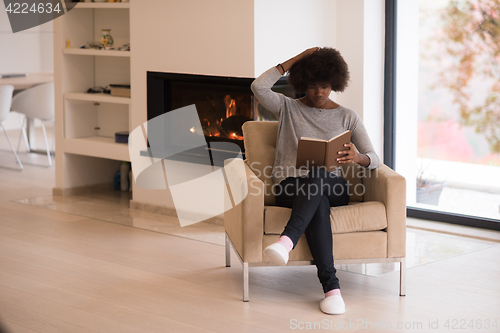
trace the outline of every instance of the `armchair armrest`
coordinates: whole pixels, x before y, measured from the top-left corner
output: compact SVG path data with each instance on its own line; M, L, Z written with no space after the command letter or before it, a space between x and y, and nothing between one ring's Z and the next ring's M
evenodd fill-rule
M226 159L224 169L230 185L231 194L234 198L239 197L239 202L232 206L231 198L226 197L225 207L232 207L224 212L224 222L225 230L231 241L244 262L262 262L262 252L264 228L264 184L254 173L248 166L245 161L244 168L239 167L230 161Z
M388 246L387 253L388 257L405 257L406 235L406 182L405 178L383 164L379 168L369 171L363 181L365 188L365 192L364 201L378 201L383 203L386 207L387 221L387 226L386 230L388 239Z

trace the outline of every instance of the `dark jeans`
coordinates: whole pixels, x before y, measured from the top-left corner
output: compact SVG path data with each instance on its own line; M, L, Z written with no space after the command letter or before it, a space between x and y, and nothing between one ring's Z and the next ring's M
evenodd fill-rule
M333 245L330 215L330 207L347 205L349 201L348 185L345 179L327 171L323 168L314 167L310 170L307 176L297 177L288 177L279 184L276 189L276 202L277 206L292 208L291 216L282 234L288 236L292 241L295 247L301 235L305 233L307 241L318 271L318 277L325 293L333 289L339 288L339 283L333 261Z

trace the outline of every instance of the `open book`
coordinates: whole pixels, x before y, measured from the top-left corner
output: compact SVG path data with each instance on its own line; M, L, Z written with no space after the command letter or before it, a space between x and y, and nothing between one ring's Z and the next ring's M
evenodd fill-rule
M309 169L314 166L325 166L329 172L330 171L341 165L335 159L346 155L339 155L338 152L348 149L343 146L351 141L351 132L348 130L327 141L313 138L303 137L299 140L297 153L296 168L305 167Z

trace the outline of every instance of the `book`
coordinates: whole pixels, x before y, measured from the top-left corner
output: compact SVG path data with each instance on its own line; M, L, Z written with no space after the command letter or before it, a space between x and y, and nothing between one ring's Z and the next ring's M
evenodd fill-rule
M127 97L131 97L131 85L127 84L109 84L110 88L111 92L110 91L111 96Z
M27 75L27 73L10 73L6 74L0 74L0 78L7 78L22 77L26 77Z
M325 166L329 172L330 171L340 166L336 159L347 155L345 154L339 155L337 152L348 149L343 145L351 142L351 132L348 130L328 140L324 140L306 137L301 137L298 143L296 166L296 168L304 167L310 168L314 166Z

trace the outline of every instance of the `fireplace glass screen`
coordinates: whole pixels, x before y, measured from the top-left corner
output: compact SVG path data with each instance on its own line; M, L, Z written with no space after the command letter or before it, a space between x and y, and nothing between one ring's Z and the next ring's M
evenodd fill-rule
M244 148L242 126L246 121L276 121L274 115L260 104L253 95L250 88L253 78L224 77L171 73L147 72L147 87L148 103L147 114L149 120L165 113L195 104L203 134L210 150L210 142L230 142L236 144L244 155ZM165 124L164 143L174 140L169 135L176 131L170 129L180 126L196 131L199 125L193 124ZM293 90L286 83L286 79L282 78L272 89L291 97L295 97Z

